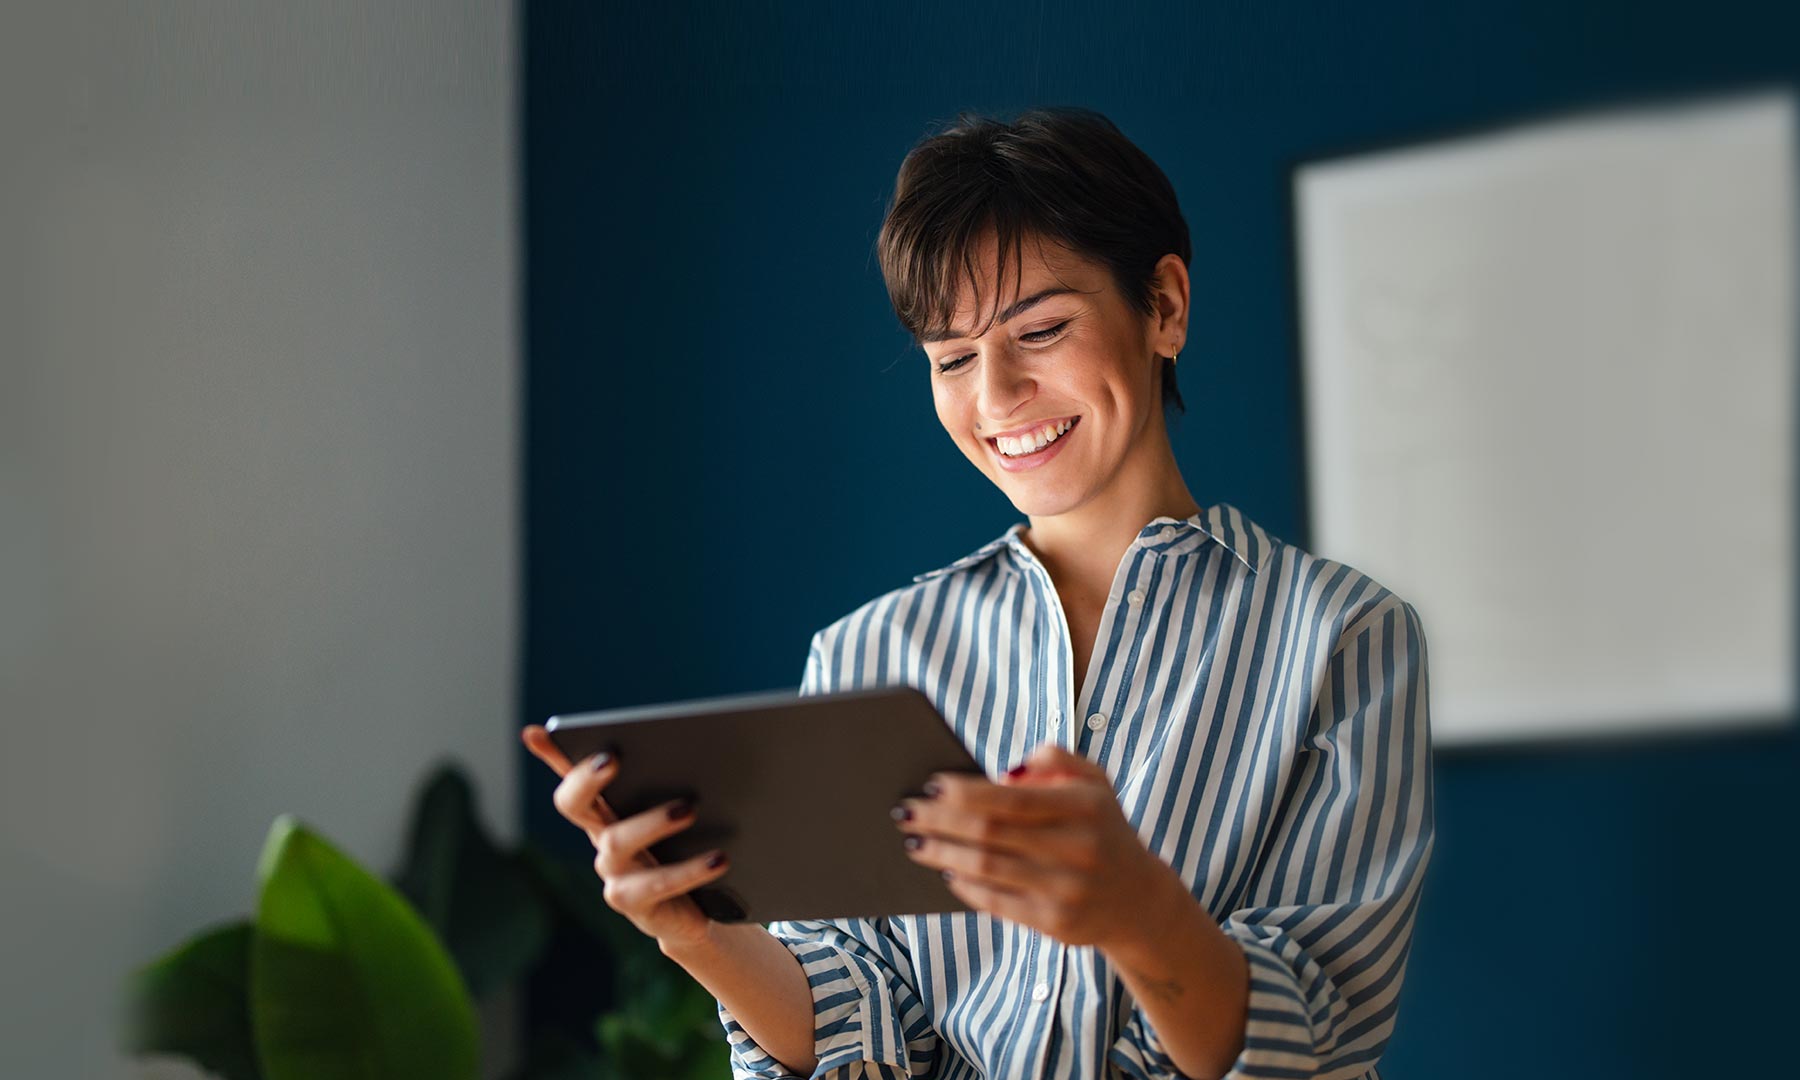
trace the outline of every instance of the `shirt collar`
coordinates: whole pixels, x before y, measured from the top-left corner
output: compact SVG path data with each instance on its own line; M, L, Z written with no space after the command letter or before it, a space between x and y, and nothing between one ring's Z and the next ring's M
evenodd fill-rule
M1180 553L1200 546L1192 542L1196 533L1226 548L1252 573L1262 570L1272 548L1270 539L1263 530L1230 504L1220 503L1203 509L1186 520L1160 515L1140 529L1139 538L1148 549L1162 553ZM1020 537L1028 523L1019 522L1012 525L1000 536L949 564L914 576L915 584L978 564L1010 547L1023 560L1035 559ZM1174 530L1164 539L1164 528Z

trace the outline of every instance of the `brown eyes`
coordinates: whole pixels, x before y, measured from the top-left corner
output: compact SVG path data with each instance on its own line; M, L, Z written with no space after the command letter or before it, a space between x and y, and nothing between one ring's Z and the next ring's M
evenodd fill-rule
M1038 343L1046 342L1054 339L1068 324L1069 319L1043 330L1021 335L1021 339ZM973 356L971 354L957 357L951 360L940 362L936 365L936 371L941 374L950 372L964 365Z

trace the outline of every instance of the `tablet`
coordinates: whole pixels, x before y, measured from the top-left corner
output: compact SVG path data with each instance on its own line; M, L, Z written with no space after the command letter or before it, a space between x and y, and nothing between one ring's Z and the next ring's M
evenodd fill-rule
M705 913L719 922L757 922L969 911L936 871L913 861L889 812L901 799L918 794L933 772L985 773L924 693L908 685L807 695L771 692L553 716L546 724L551 740L575 763L606 747L620 755L617 772L600 797L622 818L685 795L696 799L696 818L687 828L649 847L658 863L676 862L721 847L732 861L724 876L689 893Z

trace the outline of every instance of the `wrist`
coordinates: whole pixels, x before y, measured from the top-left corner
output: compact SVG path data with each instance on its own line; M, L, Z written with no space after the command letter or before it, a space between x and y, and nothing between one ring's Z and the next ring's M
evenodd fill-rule
M718 951L720 940L716 933L723 928L720 923L709 921L699 935L691 938L656 938L658 945L663 955L686 967L691 960L704 958Z
M1167 945L1171 932L1185 929L1199 911L1199 904L1178 874L1146 849L1143 873L1136 875L1138 885L1129 893L1133 898L1129 917L1118 919L1119 934L1106 941L1095 944L1115 965L1127 962L1138 968L1154 965L1167 954Z

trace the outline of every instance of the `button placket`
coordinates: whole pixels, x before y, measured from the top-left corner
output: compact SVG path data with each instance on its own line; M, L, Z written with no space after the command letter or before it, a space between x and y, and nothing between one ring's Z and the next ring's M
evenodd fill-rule
M1046 568L1020 542L1014 541L1015 555L1037 576L1046 596L1050 597L1064 636L1064 684L1071 708L1070 726L1072 734L1065 747L1075 753L1082 753L1083 738L1077 726L1084 696L1091 701L1105 681L1105 652L1113 624L1120 618L1130 619L1128 633L1135 633L1146 592L1141 589L1132 589L1128 607L1121 609L1121 586L1137 575L1131 569L1132 551L1146 546L1149 537L1139 535L1121 558L1089 659L1089 671L1078 673L1073 671L1072 650L1066 613ZM1052 706L1052 714L1047 718L1046 729L1061 745L1059 711ZM1081 675L1086 695L1077 692L1076 675Z
M1144 563L1133 576L1143 584L1133 586L1121 597L1117 590L1109 595L1109 616L1126 619L1129 656L1136 657L1139 642L1150 622L1147 604L1149 597L1148 583L1156 578L1155 559ZM1106 731L1110 719L1105 711L1097 709L1085 718L1085 725L1093 736L1080 738L1087 742L1091 751L1088 756L1097 760L1108 738ZM1156 539L1167 540L1173 538L1176 533L1172 526L1164 526L1156 535ZM1117 606L1122 598L1126 606L1122 608ZM1090 700L1089 707L1100 703ZM1159 551L1152 554L1160 557L1163 553ZM1140 538L1147 543L1150 537Z
M1046 939L1044 951L1039 954L1041 961L1035 965L1038 978L1031 992L1032 1001L1040 1003L1048 1001L1054 994L1064 972L1064 968L1067 957L1064 949L1052 940Z
M1037 977L1029 994L1034 1006L1052 1010L1047 1022L1057 1025L1066 1025L1071 1021L1066 1009L1051 1003L1058 993L1061 986L1066 981L1069 955L1067 949L1053 939L1044 938L1043 964L1034 965L1033 975ZM1045 1076L1048 1044L1040 1042L1032 1071L1024 1075ZM1069 1001L1065 996L1061 1003L1066 1007Z
M1021 545L1016 545L1018 556L1038 578L1043 590L1056 614L1062 633L1064 665L1061 694L1070 700L1075 697L1075 676L1069 626L1060 598L1046 568ZM1051 740L1061 745L1061 706L1052 704L1046 726Z

